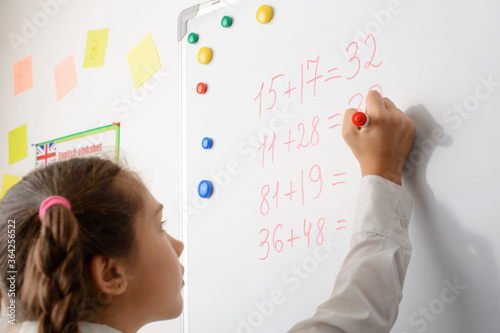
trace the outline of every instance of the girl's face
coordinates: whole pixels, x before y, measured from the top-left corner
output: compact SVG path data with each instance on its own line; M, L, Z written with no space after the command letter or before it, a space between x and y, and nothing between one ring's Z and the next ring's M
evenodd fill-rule
M178 261L185 245L171 236L161 227L163 206L156 200L147 188L143 187L144 208L135 222L135 229L138 251L133 260L133 269L134 275L128 278L127 284L135 299L135 307L138 311L143 312L148 322L176 318L182 313L183 301L181 295L181 290L184 284L183 278L184 268Z

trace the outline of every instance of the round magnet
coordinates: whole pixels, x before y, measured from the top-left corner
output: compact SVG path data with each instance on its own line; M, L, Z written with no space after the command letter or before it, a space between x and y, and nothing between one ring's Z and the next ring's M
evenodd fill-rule
M213 140L211 138L205 137L202 141L202 145L203 149L209 149L211 148L213 144Z
M199 51L198 56L198 60L200 64L209 64L212 59L213 54L212 49L211 49L207 47L202 47Z
M201 82L197 85L197 86L196 90L198 94L203 94L205 93L207 89L207 85L205 83Z
M221 25L226 28L231 26L232 24L232 18L228 16L224 16L221 21Z
M204 180L202 181L201 181L198 187L198 193L201 198L206 198L210 197L213 191L213 187L211 182L209 181Z
M265 24L269 23L272 19L274 15L274 11L272 7L267 5L261 5L257 11L256 17L258 22L264 24Z
M194 33L190 33L188 37L188 43L193 44L197 42L198 40L198 34Z

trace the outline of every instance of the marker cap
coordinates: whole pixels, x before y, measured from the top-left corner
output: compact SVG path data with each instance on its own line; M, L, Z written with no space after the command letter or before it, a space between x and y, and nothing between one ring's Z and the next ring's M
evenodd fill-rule
M358 127L364 127L368 125L369 123L369 119L367 115L365 113L361 112L357 112L353 114L352 119L353 124Z

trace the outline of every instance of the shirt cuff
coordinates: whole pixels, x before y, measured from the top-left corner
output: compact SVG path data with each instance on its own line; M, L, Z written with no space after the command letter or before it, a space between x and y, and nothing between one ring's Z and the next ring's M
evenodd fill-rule
M401 246L406 248L411 249L411 245L408 234L408 228L412 207L412 199L409 193L400 186L382 177L375 175L367 175L362 178L361 184L356 206L353 230L353 234L361 232L369 232L376 233L389 238Z

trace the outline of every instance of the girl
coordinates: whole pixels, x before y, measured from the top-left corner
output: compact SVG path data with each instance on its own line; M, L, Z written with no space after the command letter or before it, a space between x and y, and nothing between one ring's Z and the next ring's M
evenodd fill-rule
M157 202L136 174L117 165L109 160L98 158L75 158L32 171L10 190L0 204L0 267L5 306L15 300L15 323L25 321L22 332L77 332L78 326L81 332L132 333L149 322L178 317L182 310L181 289L183 285L183 268L178 259L183 250L183 244L170 236L163 230L161 218L163 206ZM8 242L11 238L15 240L15 268L10 267L8 261ZM5 298L9 294L10 284L5 283L15 269L15 297Z
M178 259L183 250L183 244L170 236L162 229L161 213L163 206L156 201L137 174L105 159L93 157L73 159L55 163L31 172L10 189L0 204L0 267L4 306L15 304L15 322L23 321L21 333L97 332L116 333L133 333L149 322L174 318L181 313L183 304L181 296L183 268ZM350 122L354 109L346 110L343 125L343 136L360 163L363 178L354 225L351 249L339 273L330 299L319 307L314 317L297 324L289 332L297 333L356 332L388 332L395 321L411 250L407 229L412 202L401 186L401 172L416 134L412 121L389 100L372 90L368 96L366 112L370 118L370 126L358 129ZM15 258L9 255L9 246L15 243ZM16 283L9 283L12 276Z

